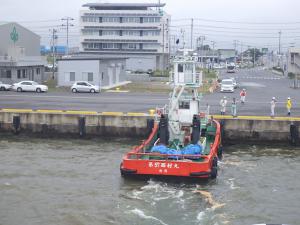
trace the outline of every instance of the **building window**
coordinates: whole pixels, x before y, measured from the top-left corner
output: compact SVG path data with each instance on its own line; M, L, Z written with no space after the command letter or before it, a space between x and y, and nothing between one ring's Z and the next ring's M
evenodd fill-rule
M182 101L180 102L179 103L179 109L190 109L190 102Z
M136 30L124 30L126 31L122 31L122 36L140 36L140 31Z
M140 17L123 17L122 19L122 23L140 23Z
M84 29L83 31L82 29L82 34L85 35L98 35L98 31L96 30L88 29Z
M20 79L21 79L21 70L17 70L17 78Z
M93 82L93 73L88 73L88 80L89 82Z
M120 36L120 31L116 30L103 30L102 32L102 36Z
M120 17L102 17L102 23L120 23Z
M114 43L103 43L102 46L103 49L119 49L120 48L120 44Z
M11 77L12 73L11 70L0 70L1 79L2 78L11 78L12 76Z
M70 72L70 79L68 80L72 81L75 81L75 72Z
M160 22L160 18L158 17L144 17L143 19L143 23L159 23Z
M146 31L147 30L143 31L143 36L159 36L160 35L160 31L156 30L152 30Z
M84 16L83 18L82 16L82 21L85 22L97 22L98 20L98 18L96 17L88 16Z
M22 72L22 77L25 78L27 77L27 73L26 69L23 69Z
M40 72L40 68L36 68L36 74L39 75L41 71Z

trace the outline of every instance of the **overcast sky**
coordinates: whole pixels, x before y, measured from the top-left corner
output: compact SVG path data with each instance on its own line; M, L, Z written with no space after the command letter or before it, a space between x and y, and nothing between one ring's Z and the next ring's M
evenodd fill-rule
M279 30L282 30L282 47L286 48L294 43L299 46L300 42L300 13L299 15L300 4L300 0L186 0L182 1L174 0L161 0L166 3L165 11L172 16L172 26L171 31L173 35L180 37L180 31L184 28L186 44L190 43L190 18L195 18L194 25L194 37L201 36L205 36L207 45L216 40L216 48L233 48L233 41L237 40L245 46L250 45L260 47L264 46L275 49L278 48ZM61 18L67 16L73 17L75 26L71 29L70 36L71 45L78 45L78 27L79 11L83 4L91 2L100 2L100 1L77 0L1 0L0 15L0 21L16 21L36 32L42 37L42 44L48 44L50 39L50 34L49 30L53 26L61 25ZM119 0L117 1L101 1L101 2L156 2L158 1ZM65 43L65 31L61 29L58 34L60 39L61 44Z

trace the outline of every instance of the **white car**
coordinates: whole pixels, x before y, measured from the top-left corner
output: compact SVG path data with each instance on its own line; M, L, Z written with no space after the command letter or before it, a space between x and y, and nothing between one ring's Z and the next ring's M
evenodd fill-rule
M2 91L6 91L11 90L12 86L13 85L8 84L4 84L4 83L0 81L0 90Z
M221 92L232 92L233 94L234 90L234 84L232 79L224 79L223 81L222 79L221 86Z
M229 78L233 81L234 88L236 89L238 86L238 84L235 78L231 77L233 78Z
M45 85L41 85L34 81L21 81L21 82L13 84L12 87L13 90L19 92L27 91L34 92L38 92L38 93L42 92L46 92L48 91L48 87Z
M100 87L96 85L91 84L85 81L78 81L76 82L72 85L71 90L74 93L78 92L82 92L99 93L100 91Z

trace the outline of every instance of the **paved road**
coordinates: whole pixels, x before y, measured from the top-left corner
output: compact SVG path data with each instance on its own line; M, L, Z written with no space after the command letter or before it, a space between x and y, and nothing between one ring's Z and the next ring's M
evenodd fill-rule
M41 93L43 94L34 93L0 92L0 108L20 108L43 109L74 110L90 110L102 112L112 111L133 112L148 112L148 110L157 106L162 106L168 103L168 94L146 93L106 93L96 94L50 93ZM293 116L300 116L300 90L295 90L290 88L292 81L274 74L269 71L258 69L253 69L249 70L241 70L234 74L228 74L224 72L219 73L221 78L234 77L239 81L240 87L233 93L228 93L224 94L218 92L204 96L204 103L211 105L211 113L219 113L219 101L225 95L228 99L228 112L230 109L230 102L233 97L239 98L239 93L241 88L247 88L247 96L245 105L238 104L238 115L269 115L270 111L270 101L274 95L278 100L278 104L276 110L278 115L285 116L285 99L290 96L293 101L294 107L292 111Z
M209 103L211 106L211 113L219 113L219 102L222 97L226 96L228 100L228 108L227 112L230 112L230 105L233 97L239 100L240 99L239 94L242 88L246 88L247 94L246 101L246 105L238 104L238 114L243 115L270 115L270 102L272 97L276 97L278 103L276 107L276 115L282 116L286 115L286 109L285 104L287 97L291 97L293 102L293 106L292 113L295 116L300 116L300 90L291 89L292 81L283 77L279 75L276 75L269 71L258 68L255 69L241 70L234 74L228 74L224 71L220 73L220 78L235 77L240 85L240 87L233 93L226 93L226 94L218 92L210 95L206 95L204 98L205 103Z

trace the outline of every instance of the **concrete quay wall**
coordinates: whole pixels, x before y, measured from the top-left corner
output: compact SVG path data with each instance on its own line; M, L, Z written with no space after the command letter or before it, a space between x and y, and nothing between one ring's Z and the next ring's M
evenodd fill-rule
M154 117L147 114L141 113L102 112L102 113L95 112L75 111L43 110L36 111L23 109L2 109L0 112L0 133L21 133L27 135L31 135L47 137L65 137L70 136L75 137L84 136L113 137L146 138L149 132L148 121ZM291 138L290 128L293 123L298 131L298 140L300 131L300 118L277 117L272 119L269 117L254 117L240 116L236 118L229 116L217 116L212 116L221 122L222 126L223 140L230 142L279 142L288 143Z
M147 136L147 122L148 116L136 114L110 113L84 112L73 112L69 111L65 112L34 112L19 110L21 111L5 111L7 112L0 111L0 133L19 133L38 136L49 137L59 137L70 136L74 137L85 136L114 137L143 137ZM19 116L19 123L16 119Z
M298 130L298 138L299 140L300 126L300 121L290 120L263 120L241 119L222 119L223 129L223 139L227 142L232 142L245 143L261 141L262 142L277 142L288 143L291 139L291 134L290 130L292 122Z

